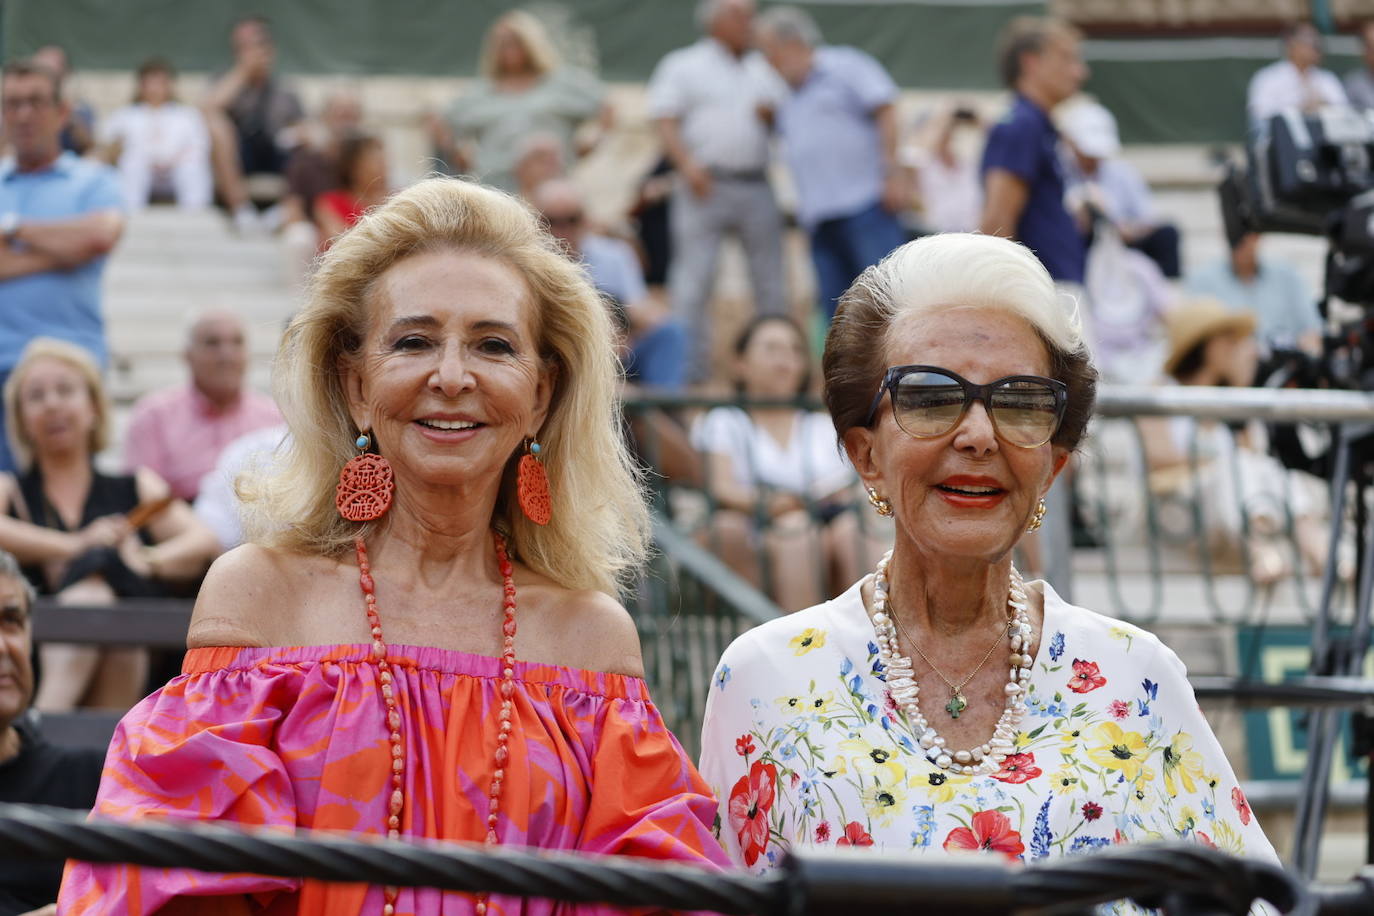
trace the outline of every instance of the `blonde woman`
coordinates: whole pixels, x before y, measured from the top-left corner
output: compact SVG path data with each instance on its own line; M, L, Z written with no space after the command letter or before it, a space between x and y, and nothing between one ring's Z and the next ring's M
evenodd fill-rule
M435 146L454 169L472 174L483 182L510 192L518 189L514 169L528 138L547 134L559 140L564 163L589 152L599 135L611 126L612 111L606 103L604 86L591 74L563 63L544 25L532 14L516 10L499 17L488 30L482 47L476 84L453 104L445 121L433 124Z
M524 207L506 195L458 180L433 178L403 191L338 238L317 267L307 303L288 328L279 358L278 398L292 436L277 477L246 487L268 533L220 558L207 578L195 612L183 674L131 712L115 736L96 810L115 817L165 815L390 835L724 862L709 829L715 802L645 693L636 628L611 594L644 555L648 527L641 489L620 432L610 318L593 288ZM60 899L76 913L248 912L250 903L301 914L484 913L490 901L430 890L74 865ZM490 900L497 913L550 913L549 901ZM204 781L187 780L190 766L206 772ZM158 742L139 738L156 721Z
M76 344L40 337L28 345L3 388L10 446L22 470L18 475L0 474L4 516L0 518L0 547L14 553L41 594L56 595L59 602L105 605L120 597L163 595L199 577L219 550L213 534L197 520L187 503L171 499L169 484L148 468L131 475L107 475L97 470L92 461L108 440L109 408L94 358ZM143 694L147 669L147 650L47 643L39 647L42 675L34 705L46 712L67 711L81 705L127 709Z

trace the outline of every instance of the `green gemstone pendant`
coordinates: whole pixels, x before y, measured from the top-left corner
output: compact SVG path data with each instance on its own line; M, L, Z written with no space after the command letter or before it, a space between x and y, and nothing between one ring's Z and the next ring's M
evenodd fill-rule
M958 719L962 711L967 708L967 702L960 692L955 692L945 707L947 712L951 718Z

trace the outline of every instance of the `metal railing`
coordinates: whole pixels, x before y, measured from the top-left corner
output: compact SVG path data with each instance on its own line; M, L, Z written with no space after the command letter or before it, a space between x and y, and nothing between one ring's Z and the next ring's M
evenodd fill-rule
M769 916L844 916L873 907L908 908L917 900L925 912L980 916L1089 914L1100 904L1126 899L1173 916L1244 914L1260 899L1279 913L1295 916L1365 916L1374 909L1374 866L1339 885L1310 885L1271 863L1237 858L1196 844L1122 845L1086 855L1040 860L1024 868L987 856L927 860L869 851L790 850L778 868L763 876L622 857L605 857L439 842L349 838L335 833L284 832L162 820L132 824L84 818L66 810L0 804L0 852L15 858L70 858L82 861L274 876L543 898L569 902Z

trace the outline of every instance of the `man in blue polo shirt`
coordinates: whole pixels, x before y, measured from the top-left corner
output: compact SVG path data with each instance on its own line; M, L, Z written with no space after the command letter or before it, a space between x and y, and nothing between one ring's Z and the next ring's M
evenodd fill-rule
M6 134L13 148L13 157L0 164L0 387L5 381L25 346L35 337L48 336L67 340L90 350L104 365L107 357L100 298L101 277L106 258L122 232L121 196L115 172L109 167L84 160L62 150L60 136L70 110L62 99L59 76L26 60L5 65L0 95ZM6 436L0 435L0 469L13 470Z
M1088 74L1079 52L1079 35L1073 27L1058 20L1024 17L1012 21L1002 37L999 62L1003 82L1015 93L1010 111L990 130L981 165L985 198L980 230L986 233L1012 238L1031 248L1057 282L1081 285L1084 280L1086 256L1085 240L1064 204L1065 174L1058 148L1059 136L1049 112L1077 92Z
M828 322L833 317L838 299L860 273L907 239L896 214L910 196L910 175L897 161L896 85L880 64L868 54L851 47L821 45L821 36L813 19L799 8L770 7L758 17L756 33L760 48L790 89L777 108L776 124L797 193L797 219L809 235L822 312Z

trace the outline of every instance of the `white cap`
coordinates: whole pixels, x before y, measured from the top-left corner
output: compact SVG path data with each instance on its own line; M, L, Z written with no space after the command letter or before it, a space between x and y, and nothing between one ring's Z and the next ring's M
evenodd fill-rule
M1111 158L1120 151L1120 142L1115 118L1107 109L1096 103L1084 102L1074 106L1063 115L1060 126L1063 133L1082 154L1089 157L1101 159Z

